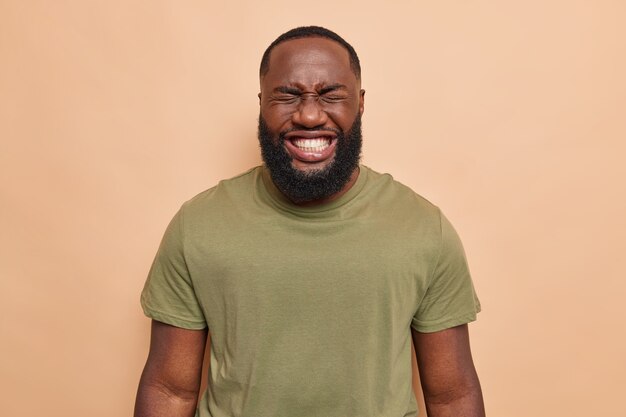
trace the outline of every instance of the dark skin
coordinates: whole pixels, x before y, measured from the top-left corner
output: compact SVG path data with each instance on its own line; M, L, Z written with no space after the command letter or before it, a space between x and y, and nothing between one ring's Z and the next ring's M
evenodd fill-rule
M189 330L175 327L153 320L151 328L151 338L149 355L140 380L134 412L135 417L189 417L194 416L197 404L198 393L200 385L204 351L207 338L207 330Z
M472 359L467 325L463 325L432 333L422 333L412 330L412 335L426 408L429 417L484 417L485 413L481 389L477 374Z
M259 95L261 114L270 130L276 138L282 132L288 132L284 146L293 159L293 167L305 171L323 168L334 160L333 128L347 133L357 115L363 113L365 91L361 89L361 84L350 67L349 56L346 50L336 42L322 38L304 38L287 41L275 47L271 54L269 70L260 80L261 91ZM299 138L325 138L331 141L328 151L316 155L299 152L290 142ZM358 177L358 168L352 175L350 180L341 191L325 199L304 203L308 205L323 204L338 198L350 189Z
M260 106L262 115L277 138L280 131L291 131L291 140L323 138L331 143L328 149L317 154L308 154L299 151L289 144L284 144L292 157L294 168L306 170L323 168L334 159L333 135L329 133L329 128L347 131L357 116L364 111L364 91L359 80L350 67L348 52L340 45L331 40L320 38L306 38L283 42L272 51L268 73L261 78ZM195 412L207 335L207 331L187 330L152 321L150 352L139 385L134 417L192 417ZM485 415L480 385L471 356L467 324L433 333L421 333L411 330L428 417L481 417ZM336 199L350 189L359 175L356 169L350 180L340 192L325 199L306 203L320 204Z

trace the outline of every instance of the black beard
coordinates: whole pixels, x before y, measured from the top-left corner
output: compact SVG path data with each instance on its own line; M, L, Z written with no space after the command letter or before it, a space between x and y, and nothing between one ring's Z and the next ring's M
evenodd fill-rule
M361 117L359 113L346 135L338 129L323 129L333 131L337 136L337 141L334 158L329 165L322 169L304 172L293 167L291 157L283 146L286 132L281 132L276 140L269 131L266 122L260 114L259 119L258 135L263 160L269 171L272 181L281 192L293 202L297 204L319 200L327 198L341 191L349 181L353 173L358 167L360 159L362 144ZM296 130L319 130L299 128Z

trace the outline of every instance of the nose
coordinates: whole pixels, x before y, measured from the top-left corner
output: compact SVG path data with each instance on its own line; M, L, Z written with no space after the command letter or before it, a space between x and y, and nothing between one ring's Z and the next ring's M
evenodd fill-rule
M312 128L325 125L328 119L328 116L324 110L317 95L307 96L309 95L303 95L300 102L297 110L293 113L292 118L293 123L308 128Z

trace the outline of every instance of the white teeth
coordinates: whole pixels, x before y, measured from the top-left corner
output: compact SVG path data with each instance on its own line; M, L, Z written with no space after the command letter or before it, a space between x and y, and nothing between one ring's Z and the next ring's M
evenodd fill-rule
M296 139L291 142L300 149L307 152L321 152L326 149L329 145L329 139L322 139L317 138L313 139Z

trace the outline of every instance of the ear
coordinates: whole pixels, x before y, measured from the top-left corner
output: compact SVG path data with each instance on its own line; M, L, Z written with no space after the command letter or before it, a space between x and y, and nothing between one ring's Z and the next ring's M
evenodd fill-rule
M363 89L360 90L359 101L359 113L362 115L364 111L364 106L365 90Z
M259 102L259 106L261 103L261 92L259 92L258 94Z

